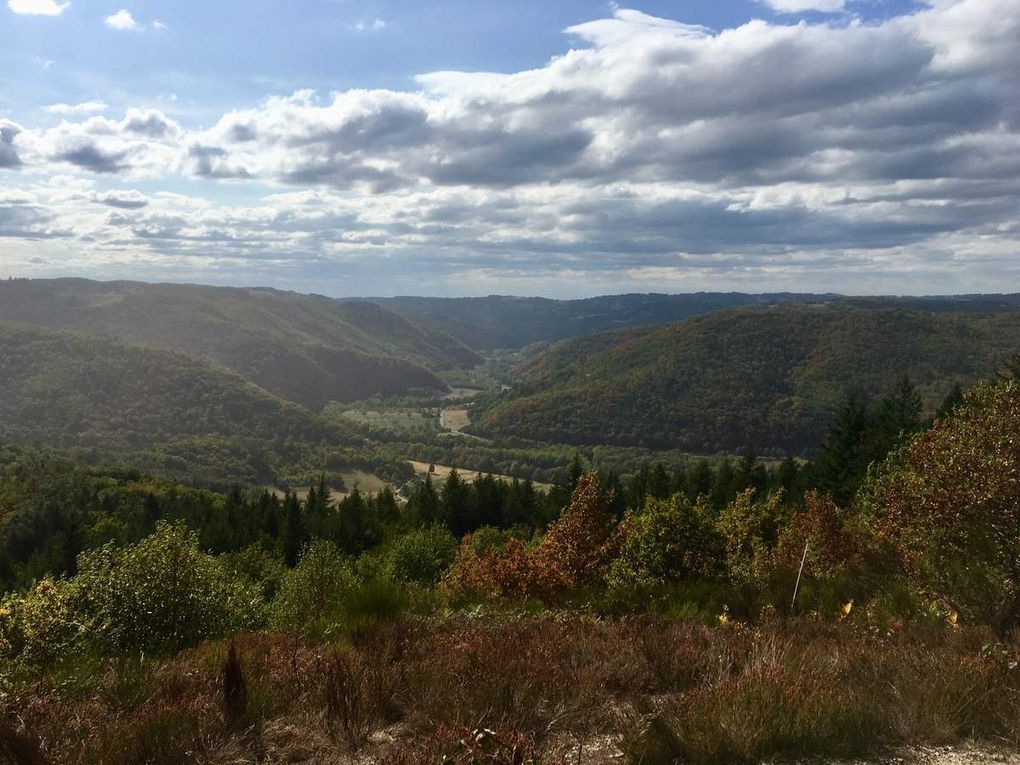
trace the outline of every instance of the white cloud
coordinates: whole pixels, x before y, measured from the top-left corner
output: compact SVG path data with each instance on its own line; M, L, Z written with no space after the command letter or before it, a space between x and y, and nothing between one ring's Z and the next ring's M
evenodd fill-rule
M103 101L93 100L74 104L66 104L62 103L50 105L42 108L48 113L60 115L79 115L104 112L108 107Z
M826 13L839 13L845 11L846 0L759 0L778 13L790 14L811 11Z
M116 13L104 19L104 23L110 28L121 31L134 31L139 32L148 29L159 31L168 29L168 27L163 21L156 19L149 23L145 24L138 22L129 11L125 9L121 9Z
M374 21L370 22L359 21L348 26L348 30L360 33L375 31L380 31L387 27L387 22L381 19L377 18Z
M24 171L72 173L100 184L95 189L19 189L37 200L8 215L8 239L55 242L67 238L97 263L157 262L262 275L316 273L324 278L379 279L419 291L454 274L469 274L472 284L572 283L648 285L658 279L681 288L757 286L760 279L773 288L873 285L893 275L906 280L902 290L978 290L1020 279L1020 229L1015 225L1020 169L1020 0L940 0L912 14L872 24L777 24L759 20L719 32L621 9L608 18L570 27L572 49L535 69L511 73L433 72L419 77L414 91L352 90L323 95L307 90L225 114L208 129L187 129L159 111L131 109L120 119L84 116L46 129L8 123L2 149L9 175ZM171 195L123 193L125 178L177 179L185 175L279 191L249 206Z
M59 2L56 0L8 0L8 6L11 11L17 14L30 15L60 16L70 6L71 2Z
M105 18L104 23L109 27L113 29L125 31L139 30L139 25L129 11L125 9L121 9L114 14Z

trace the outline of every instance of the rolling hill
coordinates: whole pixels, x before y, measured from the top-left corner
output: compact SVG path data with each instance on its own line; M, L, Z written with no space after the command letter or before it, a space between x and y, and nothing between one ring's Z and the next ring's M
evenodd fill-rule
M203 479L256 483L273 480L280 472L299 461L307 450L324 447L353 448L364 446L363 439L261 389L233 373L202 360L171 351L125 344L112 340L15 323L0 323L0 441L51 448L83 450L102 458L115 455L120 461L166 474L195 475Z
M473 432L485 435L508 435L571 443L671 447L706 453L750 447L800 453L816 446L850 390L878 397L905 373L918 385L927 406L934 408L957 380L963 383L992 374L1006 358L1020 349L1020 311L991 314L940 313L895 309L863 309L836 303L732 310L663 327L636 328L556 343L516 368L518 383L509 393L478 401Z
M0 281L0 321L16 321L175 350L219 363L267 390L317 411L331 400L344 401L420 388L446 389L434 371L474 366L480 359L462 343L437 330L419 326L399 315L366 301L338 302L332 299L266 289L217 288L204 286L58 279Z
M449 334L478 351L520 348L540 341L553 341L635 326L669 324L726 309L793 303L837 303L863 307L892 308L896 307L938 312L957 311L987 313L1020 309L1020 294L916 297L873 297L849 298L833 294L780 293L764 294L721 293L694 293L690 294L628 294L573 300L495 296L471 298L440 298L416 297L372 298L373 302L399 313L420 324Z

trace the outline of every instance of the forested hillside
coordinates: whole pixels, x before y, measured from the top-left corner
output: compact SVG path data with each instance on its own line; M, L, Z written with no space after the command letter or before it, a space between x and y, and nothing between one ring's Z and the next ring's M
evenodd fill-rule
M511 392L479 401L475 431L487 435L509 435L588 444L603 443L680 448L709 453L752 446L760 450L779 449L796 454L818 446L826 425L852 392L869 398L883 394L895 378L907 375L918 385L926 409L931 412L956 384L991 375L1020 345L1020 312L985 315L922 312L894 309L859 309L838 305L788 306L730 311L660 328L639 328L554 344L516 369L519 383Z
M913 297L874 297L848 298L833 294L775 293L757 294L732 293L696 293L692 294L627 294L572 300L494 296L471 298L440 298L416 297L373 298L374 302L408 317L417 322L446 332L479 351L519 348L538 342L553 341L635 326L668 324L726 309L791 303L820 304L834 303L874 308L908 308L935 312L958 311L988 313L1020 309L1020 294Z
M403 317L369 302L339 303L328 298L266 289L237 289L200 286L58 279L0 281L0 321L18 321L176 350L220 363L265 389L316 410L332 400L349 400L419 388L446 389L432 371L475 365L479 359L464 345L438 330L422 328Z
M21 324L0 323L0 440L58 448L80 448L97 456L116 455L120 460L164 473L227 481L261 482L273 479L279 471L300 462L313 447L359 447L364 441L340 426L327 424L301 407L267 393L233 373L182 354Z

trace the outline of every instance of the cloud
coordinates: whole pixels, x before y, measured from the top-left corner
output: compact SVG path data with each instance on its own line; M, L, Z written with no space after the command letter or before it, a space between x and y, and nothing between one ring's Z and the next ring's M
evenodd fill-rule
M0 169L7 168L14 168L18 167L22 164L20 158L14 145L14 139L21 131L20 127L12 122L0 119Z
M104 23L110 28L123 31L132 31L140 29L138 24L130 12L126 9L122 9L104 19Z
M137 210L148 206L150 202L149 198L135 190L122 191L118 190L100 193L94 195L94 201L100 204L121 209Z
M34 15L59 16L72 5L70 2L59 2L56 0L8 0L7 5L12 12L23 15Z
M759 0L778 13L789 14L802 13L808 11L814 11L824 13L840 13L845 10L846 0Z
M49 113L59 115L78 115L104 112L108 107L103 101L93 100L74 104L57 103L42 108Z
M105 18L104 23L111 28L120 31L126 31L141 32L147 30L161 31L169 29L163 21L156 19L147 24L138 22L127 9L122 9Z
M361 21L348 25L348 30L359 33L380 31L387 27L387 22L379 18L377 18L370 22Z
M298 91L224 114L207 127L188 129L157 110L129 109L121 119L71 114L55 128L12 127L0 150L12 169L79 174L100 184L71 198L25 187L49 217L46 230L70 231L105 263L144 257L256 275L311 273L334 279L371 279L417 291L457 273L456 285L588 285L662 285L797 288L833 280L863 288L894 276L929 291L958 284L974 290L1020 277L1020 229L1016 225L1020 161L1020 0L938 0L907 15L865 25L851 22L782 24L756 20L722 32L624 9L566 30L571 48L538 68L516 72L432 72L419 75L412 90ZM204 184L210 199L120 196L124 180L183 178L241 183L262 200L242 206L218 202L214 184Z

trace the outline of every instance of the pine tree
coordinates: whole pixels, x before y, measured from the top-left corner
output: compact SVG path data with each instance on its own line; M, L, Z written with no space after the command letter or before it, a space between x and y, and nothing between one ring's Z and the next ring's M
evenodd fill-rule
M458 472L454 467L450 472L445 481L442 493L442 503L443 513L447 526L454 535L460 537L474 529L470 489L460 476Z
M815 484L844 507L850 502L866 472L869 463L866 445L870 424L868 414L862 399L856 395L851 395L837 416L822 447L821 452L814 466Z
M944 419L952 414L963 403L964 397L962 388L958 381L956 382L939 407L936 414L937 419Z
M575 490L580 480L585 473L585 465L583 460L579 451L575 450L567 471L568 487L571 493Z
M647 494L653 498L658 499L665 499L669 496L670 482L669 476L661 462L657 462L650 472L648 477Z
M283 512L284 516L284 523L282 539L284 559L287 566L294 567L297 563L306 539L306 532L301 513L301 507L297 495L288 491L285 496Z

